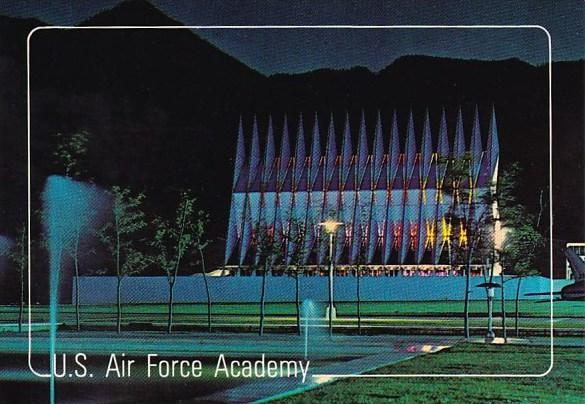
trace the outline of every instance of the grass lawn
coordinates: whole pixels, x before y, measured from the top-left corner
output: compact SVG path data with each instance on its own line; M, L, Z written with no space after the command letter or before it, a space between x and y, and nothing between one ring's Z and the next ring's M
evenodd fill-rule
M402 301L398 302L364 302L361 306L362 316L401 316L408 315L415 316L419 315L428 316L459 315L462 311L463 301ZM213 314L236 315L249 314L256 315L259 311L259 303L213 303L212 308ZM558 301L554 303L554 316L585 317L585 302ZM520 312L521 316L550 316L550 303L531 300L520 300ZM167 304L123 304L123 312L130 314L164 314L167 310ZM266 307L267 315L281 316L295 315L295 303L273 303L267 302ZM177 314L206 314L207 310L206 304L200 303L176 303L173 310ZM336 306L339 316L356 316L356 302L336 302ZM116 309L115 305L82 305L82 311L89 313L115 313ZM470 313L486 315L486 301L470 301ZM18 307L13 305L0 306L0 320L17 315ZM48 313L48 305L33 305L33 314L43 315ZM59 312L65 314L74 312L74 305L60 305ZM514 315L514 301L506 301L507 316ZM500 303L497 299L494 303L494 313L499 313Z
M487 379L473 378L460 379L454 378L391 378L353 379L341 380L304 393L277 401L281 403L339 402L369 403L373 402L422 403L555 403L561 404L582 403L585 395L585 351L581 348L567 348L555 347L555 366L548 376L540 378L491 378ZM545 346L493 345L460 344L450 349L379 369L372 373L390 374L425 373L541 373L548 369L550 358L550 348Z
M370 302L361 304L363 326L390 327L443 328L461 327L463 322L462 315L463 302L453 301L428 301L424 302ZM212 306L212 323L216 326L253 326L258 323L259 305L254 303L242 303L238 304L218 303ZM124 304L123 309L123 326L132 323L152 324L156 326L164 326L167 316L167 304ZM554 302L555 322L555 329L585 329L585 302ZM550 303L539 303L532 300L522 300L520 304L521 328L548 329L550 324L548 318L550 311ZM204 327L207 321L207 308L205 304L179 303L174 306L174 319L176 325L190 327L197 326ZM81 309L82 324L89 326L111 327L115 324L116 310L115 305L83 305ZM294 303L267 303L266 308L268 326L294 326L296 322L296 312ZM338 318L334 324L341 326L357 326L356 306L354 302L337 302ZM486 301L470 301L471 327L485 327ZM0 306L0 325L16 322L18 306ZM75 310L73 305L61 305L59 311L59 322L69 325L75 324ZM32 318L35 323L48 322L48 306L34 305ZM508 319L508 327L513 327L514 301L508 301L506 306ZM495 303L495 326L500 327L499 301ZM28 320L28 308L25 313L25 320Z

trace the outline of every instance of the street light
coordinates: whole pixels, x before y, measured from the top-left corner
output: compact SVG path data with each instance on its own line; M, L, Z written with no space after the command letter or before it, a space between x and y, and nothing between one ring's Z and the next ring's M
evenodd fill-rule
M319 223L319 225L324 227L325 232L329 234L329 261L330 265L329 270L329 305L326 311L326 315L329 321L329 333L331 337L333 331L332 324L332 319L336 316L336 312L333 303L333 280L334 264L333 253L334 255L333 246L333 238L339 226L343 225L343 222L338 222L331 220L327 220L327 221Z

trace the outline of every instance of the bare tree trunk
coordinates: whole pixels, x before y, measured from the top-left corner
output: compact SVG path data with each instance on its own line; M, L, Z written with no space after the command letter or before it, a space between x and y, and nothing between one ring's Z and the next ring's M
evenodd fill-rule
M357 298L357 319L358 335L361 335L361 279L360 268L359 264L356 268L357 284L356 290Z
M120 261L120 249L121 243L120 238L120 234L118 222L116 215L115 216L116 240L115 248L116 250L116 262L117 284L117 333L119 334L121 331L121 319L122 315L121 304L121 284L123 276L121 272Z
M301 325L300 304L300 281L299 277L298 266L297 267L297 271L295 279L296 292L295 295L296 315L297 329L297 333L300 337L301 333Z
M465 339L469 339L470 335L469 324L469 293L468 284L469 286L468 274L466 274L466 283L465 281L466 287L465 293L464 308L464 337Z
M471 255L470 251L468 254L467 261L465 269L466 273L465 274L466 279L465 280L464 313L464 338L468 340L470 336L469 317L469 297L470 273Z
M74 260L75 280L76 290L75 301L76 321L76 325L77 331L80 331L80 294L79 271L79 261L78 257L79 243L79 230L76 235L74 254Z
M178 236L178 240L176 248L177 252L177 258L174 269L173 273L169 277L169 310L167 329L167 333L171 334L173 323L173 314L174 292L174 286L179 272L180 264L184 251L181 247L180 241L183 235L186 221L187 210L184 206L181 217L180 231Z
M261 295L260 310L260 317L259 334L261 337L264 333L265 308L265 298L266 280L268 269L268 262L266 262L264 268L263 276L262 281Z
M203 277L206 290L207 304L207 326L208 332L211 332L212 327L211 324L211 311L212 307L210 291L207 278L206 269L203 252L201 248L199 248L199 251L201 260Z
M515 334L517 338L519 335L519 300L520 288L522 277L519 277L518 279L516 292L515 303Z
M22 332L23 315L24 309L24 293L25 289L24 280L24 268L21 268L20 273L20 300L19 305L18 326L18 333Z
M544 190L541 189L540 191L539 198L539 207L540 205L539 211L536 222L536 227L535 225L537 232L539 228L544 208L543 196Z
M503 268L501 274L500 272L501 282L501 304L502 326L502 332L505 344L506 342L507 344L507 334L506 317L505 296L504 286L505 287L504 281Z
M119 334L121 331L122 309L121 298L121 289L122 277L118 276L117 279L117 333Z
M24 310L25 290L25 284L24 280L25 268L27 265L25 265L25 256L26 258L26 262L28 265L28 258L25 249L26 231L23 226L21 237L21 248L19 264L20 274L20 300L19 304L18 327L18 333L22 332L23 314Z
M76 289L75 300L76 322L76 327L77 331L80 331L80 296L79 298L80 292L79 272L78 269L77 260L76 258L75 267L75 281Z
M168 318L167 329L167 333L172 333L173 319L173 314L174 292L174 288L175 280L173 279L169 281L169 291L168 312Z

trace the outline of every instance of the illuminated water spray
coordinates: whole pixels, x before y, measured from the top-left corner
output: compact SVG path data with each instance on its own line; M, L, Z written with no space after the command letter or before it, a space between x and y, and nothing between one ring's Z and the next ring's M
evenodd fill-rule
M75 241L91 232L94 227L100 212L104 211L109 206L110 202L105 192L96 186L76 181L66 177L56 176L51 176L47 179L42 196L43 206L42 216L48 251L49 263L49 273L50 333L49 337L50 379L50 393L51 403L55 403L55 350L58 313L59 284L62 266L63 252L70 247Z
M304 349L304 359L307 360L309 352L309 343L324 335L322 311L312 300L308 299L303 301L301 308L301 329L303 337Z

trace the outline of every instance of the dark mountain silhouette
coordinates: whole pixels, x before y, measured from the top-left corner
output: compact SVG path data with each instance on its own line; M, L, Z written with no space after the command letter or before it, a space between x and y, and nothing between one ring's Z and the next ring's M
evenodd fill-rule
M149 209L170 213L177 189L191 187L213 219L209 232L215 243L209 254L212 264L221 264L229 201L236 132L240 114L249 134L253 114L257 114L262 132L271 113L277 134L282 130L283 113L288 113L290 129L294 139L299 112L304 114L305 134L310 133L314 113L318 111L321 127L325 129L331 112L335 113L336 127L341 127L346 111L351 115L355 133L360 112L364 108L370 129L377 109L381 110L386 129L393 109L398 110L400 127L404 129L409 109L414 109L419 140L424 109L430 108L433 131L437 128L441 107L447 110L451 136L458 105L463 107L466 128L470 128L473 110L478 103L482 119L482 132L486 133L490 108L495 105L498 117L503 167L516 160L525 168L525 177L518 192L532 212L538 211L540 189L548 191L548 67L536 67L515 59L499 61L460 60L419 56L404 56L377 73L362 67L345 70L326 69L300 74L282 74L266 77L216 48L189 30L134 30L39 31L31 39L31 110L33 194L38 195L45 177L54 171L50 155L54 147L56 133L86 129L91 135L87 177L102 185L122 184L148 193ZM2 182L0 232L11 234L24 216L26 193L26 34L41 22L0 17L0 38L11 38L0 42L0 110ZM583 238L583 61L553 64L553 140L555 235L559 243ZM145 1L131 1L91 18L81 25L179 25Z
M113 9L105 10L79 24L82 26L164 26L183 25L182 23L171 18L152 5L148 1L142 0L132 0L122 2Z

